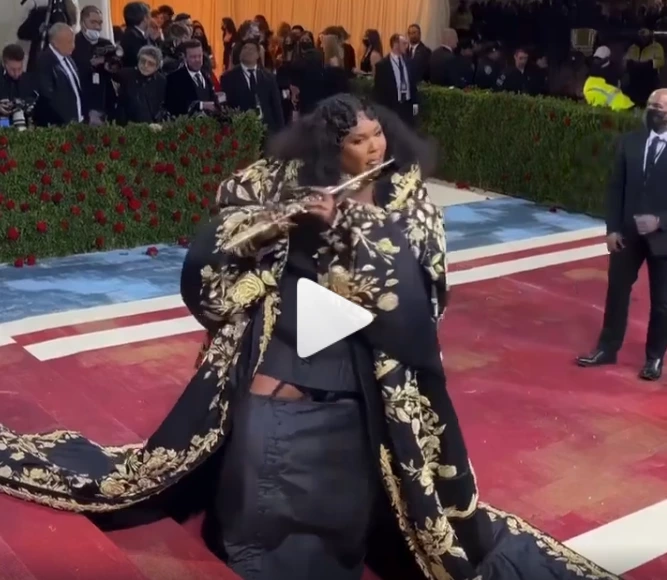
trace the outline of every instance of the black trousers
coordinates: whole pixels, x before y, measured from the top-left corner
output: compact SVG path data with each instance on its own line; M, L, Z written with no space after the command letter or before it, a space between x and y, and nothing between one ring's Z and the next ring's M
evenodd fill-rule
M217 541L231 569L245 580L361 580L367 541L379 485L360 401L345 398L334 402L317 402L307 399L292 401L248 394L235 408L230 439L226 444L217 495L216 510L221 532Z
M667 346L667 257L652 255L646 240L638 235L624 237L626 246L620 251L611 254L609 259L608 282L603 328L598 343L598 348L611 352L616 352L621 348L626 331L631 291L643 263L647 262L650 292L650 315L646 341L646 359L663 359Z

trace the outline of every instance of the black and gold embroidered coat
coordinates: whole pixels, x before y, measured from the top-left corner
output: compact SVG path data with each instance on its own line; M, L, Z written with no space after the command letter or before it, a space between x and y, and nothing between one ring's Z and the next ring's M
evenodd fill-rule
M376 316L369 337L375 359L375 376L382 432L376 448L378 465L400 531L423 576L431 580L562 580L574 578L607 579L616 578L519 519L479 503L477 486L454 409L447 394L436 329L445 309L447 290L446 248L442 216L429 200L417 166L392 175L378 207L349 202L342 204L332 228L324 234L318 256L320 284L371 311ZM206 263L184 271L184 278L198 280L196 296L183 295L186 303L211 335L199 369L170 414L149 440L120 447L107 447L88 440L82 434L65 430L39 434L18 434L0 425L0 490L14 496L64 510L93 513L118 511L152 498L179 482L223 446L230 427L234 371L244 360L244 344L252 317L261 310L264 328L259 346L260 360L280 309L278 285L287 257L289 237L282 227L266 227L279 215L293 214L302 208L302 198L295 187L300 163L262 160L224 182L219 189L220 214L195 244L208 244ZM494 522L494 548L478 567L470 554L477 549L475 538L465 533L465 523L485 514ZM265 234L236 244L258 228Z

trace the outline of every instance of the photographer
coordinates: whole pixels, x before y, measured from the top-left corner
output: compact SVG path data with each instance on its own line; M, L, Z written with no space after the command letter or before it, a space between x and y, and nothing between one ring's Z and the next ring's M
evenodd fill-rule
M82 87L83 98L87 105L90 119L92 123L112 118L116 103L116 97L111 78L112 73L120 69L120 59L116 53L116 47L111 41L100 37L103 24L103 16L100 10L94 6L85 6L81 12L81 31L76 35L74 51L72 57L77 67Z
M162 68L163 72L167 75L179 69L183 64L184 56L182 48L183 44L191 39L191 34L189 28L184 24L173 22L167 30L166 37L162 49L164 60Z
M5 47L2 52L2 61L3 69L0 75L0 120L5 119L2 124L6 125L10 124L11 116L15 109L17 102L34 103L36 96L34 79L31 74L23 72L23 62L25 54L21 46L13 43Z

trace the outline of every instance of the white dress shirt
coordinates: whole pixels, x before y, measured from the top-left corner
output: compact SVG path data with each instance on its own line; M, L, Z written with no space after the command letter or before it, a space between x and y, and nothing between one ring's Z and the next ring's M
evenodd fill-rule
M195 85L200 86L203 88L206 88L206 82L204 77L201 72L202 71L191 71L189 68L187 69Z
M71 58L62 55L51 45L48 46L58 59L61 68L65 73L70 83L76 99L78 117L79 123L84 121L81 97L81 87L80 80L72 62Z
M658 143L656 153L656 157L655 162L659 159L664 150L667 143L667 132L659 134L654 131L651 131L645 145L644 158L644 162L643 166L645 170L646 167L649 149L654 139L659 139L661 143Z
M410 88L409 75L405 60L400 56L392 54L391 53L390 58L395 79L399 103L403 99L406 101L410 101L411 97L410 92ZM405 84L405 91L401 91L400 68L401 63L402 65Z

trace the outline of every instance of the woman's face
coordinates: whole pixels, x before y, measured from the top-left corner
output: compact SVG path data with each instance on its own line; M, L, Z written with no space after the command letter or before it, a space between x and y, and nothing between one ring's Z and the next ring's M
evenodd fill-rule
M381 126L377 120L370 120L365 115L360 114L356 125L343 140L341 155L341 168L343 172L354 176L364 172L376 165L383 162L387 146L386 139Z
M198 27L194 27L192 35L194 39L199 39L203 38L204 34L203 28Z
M158 65L154 58L144 55L142 55L138 61L138 70L142 75L147 77L152 75L158 70Z

